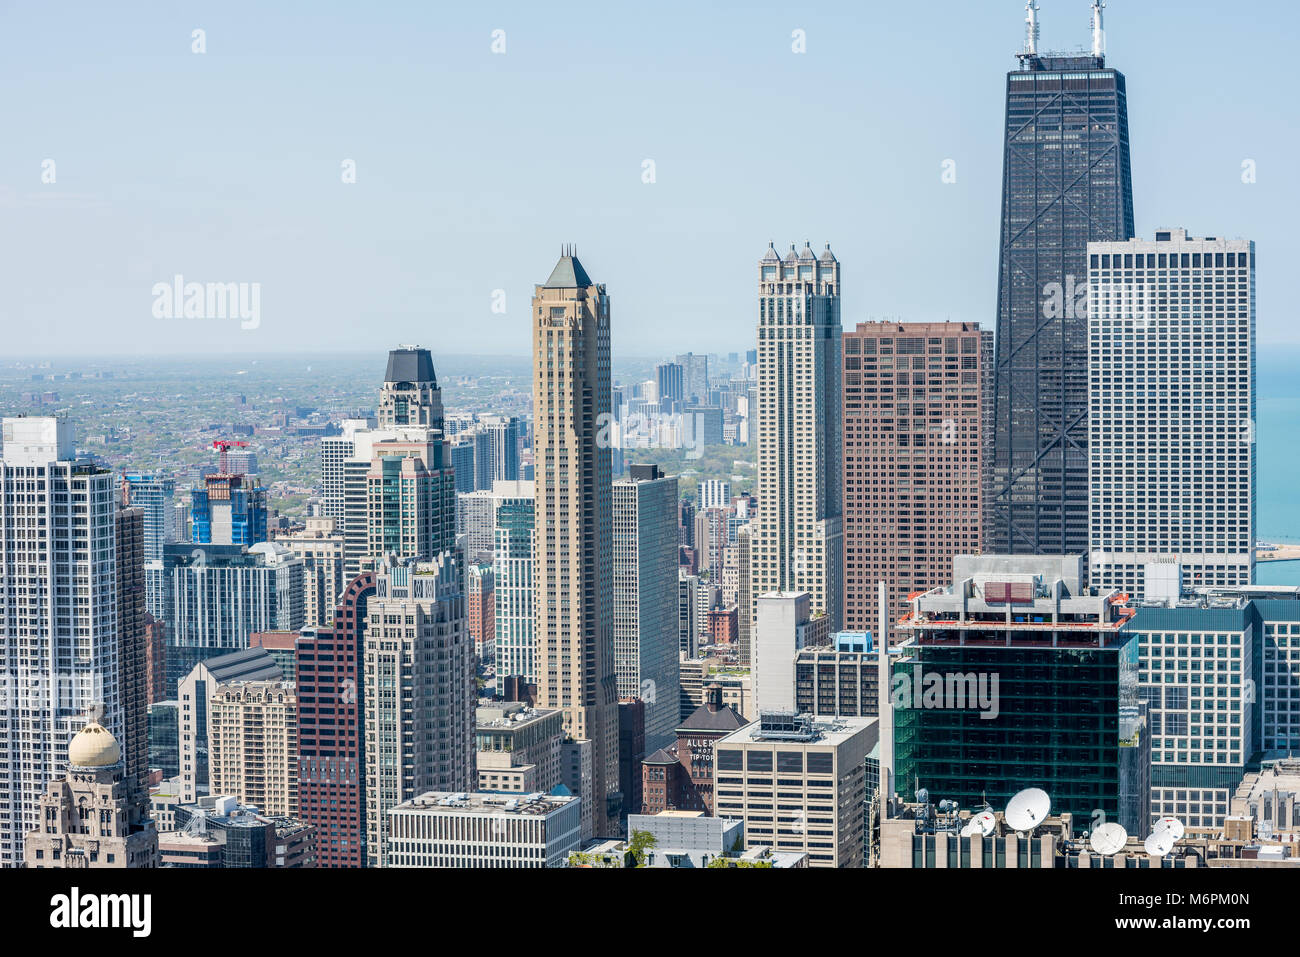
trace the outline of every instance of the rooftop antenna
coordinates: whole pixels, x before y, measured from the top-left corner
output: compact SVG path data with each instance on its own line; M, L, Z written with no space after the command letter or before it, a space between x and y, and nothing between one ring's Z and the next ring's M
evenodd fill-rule
M1093 0L1092 7L1092 56L1099 58L1104 56L1105 39L1104 34L1103 18L1104 0Z
M1037 53L1037 43L1039 36L1039 27L1037 19L1038 6L1035 0L1027 0L1026 7L1026 36L1025 55L1034 57Z

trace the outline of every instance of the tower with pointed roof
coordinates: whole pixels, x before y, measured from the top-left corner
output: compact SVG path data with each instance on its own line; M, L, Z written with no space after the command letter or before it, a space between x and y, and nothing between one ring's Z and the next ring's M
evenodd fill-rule
M535 671L539 706L563 711L567 736L573 741L590 740L592 756L591 795L583 794L583 837L616 835L619 810L617 687L613 638L613 582L611 452L610 303L604 284L593 283L572 249L567 246L546 282L537 286L532 300L535 492Z
M444 427L444 413L441 395L430 351L415 345L404 345L390 351L377 414L378 423L381 428L396 426L421 426L442 431Z
M771 244L759 263L758 387L757 424L759 507L751 548L752 600L771 592L806 591L810 594L813 614L830 616L832 630L839 630L842 613L841 547L842 543L842 454L840 265L828 245L819 257L807 242L801 252L792 245L783 259ZM752 621L755 608L747 609Z

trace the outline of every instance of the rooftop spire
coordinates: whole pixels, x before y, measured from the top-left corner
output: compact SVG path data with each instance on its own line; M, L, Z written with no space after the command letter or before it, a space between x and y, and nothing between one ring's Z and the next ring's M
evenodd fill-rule
M1027 0L1026 7L1026 35L1025 54L1030 56L1037 55L1037 43L1039 36L1039 26L1037 20L1038 5L1035 0Z
M1105 39L1103 21L1104 0L1093 0L1092 7L1092 55L1099 58L1104 56Z

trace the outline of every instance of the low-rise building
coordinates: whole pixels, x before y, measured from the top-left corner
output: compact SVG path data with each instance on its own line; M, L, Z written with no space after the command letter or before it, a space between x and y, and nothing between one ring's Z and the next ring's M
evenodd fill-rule
M581 820L580 799L572 795L547 795L539 793L518 796L497 794L429 792L389 810L387 867L561 867L581 843Z

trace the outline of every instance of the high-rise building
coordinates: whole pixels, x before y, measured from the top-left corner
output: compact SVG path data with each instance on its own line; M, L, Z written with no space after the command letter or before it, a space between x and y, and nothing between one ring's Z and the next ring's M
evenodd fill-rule
M177 532L174 495L175 483L173 479L159 475L130 473L123 477L123 504L142 509L144 526L145 596L147 613L157 620L165 617L164 603L165 591L162 561L164 545L180 540Z
M699 505L700 509L718 508L729 509L731 505L731 490L730 483L724 480L708 479L699 482Z
M1266 690L1258 694L1255 675L1271 671L1257 659L1267 641L1256 608L1246 600L1175 607L1139 607L1124 629L1139 642L1141 661L1139 693L1147 706L1151 745L1151 817L1176 816L1188 827L1222 827L1233 797L1252 758L1269 742L1260 740L1262 702L1270 700ZM1300 608L1300 602L1261 602Z
M1255 318L1254 243L1244 240L1194 239L1182 229L1158 230L1155 241L1089 242L1090 413L1088 442L1091 483L1089 581L1094 587L1119 589L1139 599L1146 596L1148 567L1177 562L1188 587L1245 585L1253 582L1255 530Z
M144 510L137 507L118 507L115 525L120 699L122 708L122 773L128 796L138 804L137 817L147 816L148 805L148 690L144 560Z
M982 543L983 491L987 477L984 446L993 341L991 331L982 331L975 323L860 323L843 337L844 453L844 628L864 631L876 626L878 581L887 582L891 621L907 613L907 595L948 583L953 555L979 553Z
M346 419L341 422L341 435L322 437L320 448L322 489L321 516L335 518L339 532L345 528L345 474L344 463L355 456L355 436L357 432L375 429L377 422L375 418L363 419Z
M296 631L303 626L303 561L285 546L270 541L250 546L210 545L195 549L191 544L174 544L165 549L168 621L166 658L167 676L166 698L175 696L177 683L205 658L247 649L252 633L266 631Z
M813 614L828 616L831 630L839 630L842 611L842 450L840 266L828 247L819 259L807 244L801 253L792 248L783 261L771 246L759 264L758 482L761 507L755 525L752 561L755 594L803 590L810 594Z
M137 788L126 773L120 745L106 728L92 720L69 742L66 773L52 781L39 803L40 826L26 835L23 860L27 868L111 869L120 868L148 868L158 866L158 834L147 813L149 804L138 801Z
M476 461L476 470L485 480L483 487L491 489L496 481L516 481L520 479L519 467L523 426L518 416L488 415L480 419L479 428L486 437L485 458L482 469Z
M444 414L441 396L430 351L417 345L404 345L390 351L383 385L381 389L377 419L379 428L402 426L418 426L442 432L444 427Z
M499 677L519 676L527 683L534 683L535 624L534 603L534 491L532 482L494 482L493 491L496 502L494 518L494 551L493 568L495 603L494 649L497 673Z
M212 793L229 795L271 817L297 817L299 788L297 727L298 704L293 682L280 680L237 680L219 685L208 704L209 720L208 736L210 789Z
M1089 539L1087 246L1090 241L1122 241L1134 236L1134 223L1125 76L1107 65L1099 42L1090 55L1039 56L1033 22L1018 69L1007 75L992 435L992 468L986 551L1001 554L1085 554Z
M559 711L533 709L520 702L483 702L476 708L476 729L475 733L477 788L483 791L525 793L550 792L562 783L561 766L564 732L562 715Z
M495 591L493 570L491 564L471 564L466 566L467 629L475 654L480 662L493 660L495 653Z
M599 836L614 836L619 815L617 690L613 646L612 493L610 452L599 439L611 420L609 297L603 284L593 283L577 258L566 250L546 282L536 287L532 303L533 328L536 515L535 615L537 648L535 662L539 707L562 709L571 739L591 741L592 793L581 796Z
M368 601L364 651L364 687L367 850L370 866L387 866L389 810L429 790L466 791L474 787L475 674L473 648L466 630L466 609L456 559L450 552L431 562L386 559L376 574L376 593Z
M1097 811L1135 835L1149 827L1151 738L1138 692L1140 642L1123 628L1133 614L1116 591L1093 596L1082 588L1084 556L959 556L954 560L953 583L915 596L910 614L894 626L906 639L893 666L890 690L895 731L895 775L900 791L922 788L968 808L1003 805L1018 791L1035 786L1051 794L1053 813L1069 812L1077 820L1094 821Z
M493 560L495 529L494 521L497 499L491 487L467 493L456 493L456 532L461 550L466 560L471 563L489 563Z
M754 616L756 608L753 587L752 556L752 524L746 523L738 528L736 549L737 561L737 646L736 651L738 664L742 667L749 667L752 662L752 640Z
M267 539L267 507L266 490L258 484L255 476L217 473L205 476L203 488L195 488L191 494L192 541L196 544L233 545L254 545Z
M369 602L376 588L374 574L364 574L350 582L338 606L333 629L306 629L295 644L298 701L299 803L301 821L317 829L317 867L363 867L366 863L366 816L364 716L364 673L363 652Z
M678 572L678 599L677 603L678 619L678 654L689 659L697 656L701 642L698 621L697 606L700 581L698 577L679 567Z
M810 867L861 867L864 855L865 806L870 788L866 779L867 757L878 742L880 729L875 718L841 718L818 720L809 715L767 714L718 740L713 751L715 791L713 814L722 818L744 818L747 844L766 844L782 850L807 852ZM793 813L773 814L771 805L773 777L780 777L780 799Z
M832 637L831 645L800 649L794 661L794 709L797 713L824 716L876 717L879 709L879 666L878 653L873 647L871 633L841 632Z
M645 701L645 746L652 751L671 742L678 715L677 540L676 515L678 478L665 476L656 465L631 465L629 478L613 483L614 654L619 698Z
M685 399L684 383L684 369L680 364L669 362L661 364L656 367L656 381L660 410L665 413L671 413L677 410Z
M367 511L366 544L357 566L344 570L354 575L369 570L383 555L394 554L402 557L431 558L454 547L455 525L454 476L446 460L447 445L435 431L421 430L405 438L377 442L373 447L373 457L365 478Z
M112 473L76 456L70 422L62 417L3 418L3 453L0 459L0 611L0 636L5 652L0 701L0 867L22 863L24 836L40 826L40 802L47 786L67 769L67 744L84 726L93 706L100 708L101 724L116 736L124 733L115 540L118 505Z
M180 775L179 752L179 702L175 700L169 701L157 701L150 704L148 709L149 737L149 769L160 771L164 780L175 778Z
M709 397L709 375L708 356L689 353L676 356L675 364L681 368L681 394L677 397L685 403L707 404Z
M343 590L344 538L339 528L339 519L327 516L307 517L305 529L276 537L276 541L292 550L303 561L304 597L303 621L305 626L327 627L333 622L335 609Z
M806 646L816 643L809 640L811 627L810 598L807 593L769 593L758 598L754 632L753 665L755 703L758 713L795 710L795 661L797 653Z
M178 723L179 727L178 745L180 772L178 801L191 803L210 791L210 730L212 726L212 703L222 685L238 681L260 681L279 682L283 676L280 667L265 649L246 649L201 660L178 682L176 699L179 703Z

